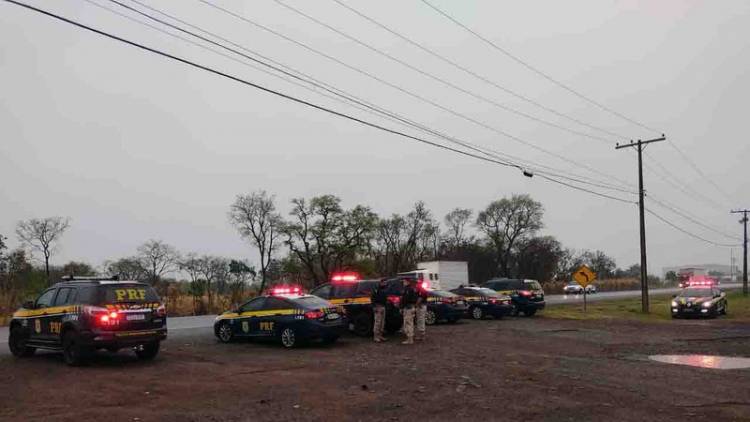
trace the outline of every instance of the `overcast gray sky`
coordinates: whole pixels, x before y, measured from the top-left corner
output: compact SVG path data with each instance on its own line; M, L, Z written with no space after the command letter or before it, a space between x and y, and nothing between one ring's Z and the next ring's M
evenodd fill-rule
M637 207L563 188L538 177L524 178L520 172L436 149L343 120L69 26L0 1L0 230L17 246L13 228L19 219L54 215L71 216L72 224L54 261L81 260L95 264L134 253L137 245L150 238L162 239L182 250L251 258L256 256L227 223L226 212L235 195L262 188L276 194L280 209L286 214L290 198L330 193L339 195L347 206L365 202L381 214L407 212L416 200L424 200L438 218L455 206L479 209L495 199L515 193L528 193L545 205L545 231L572 248L603 249L624 267L639 261ZM561 82L664 134L722 188L723 194L691 168L667 142L650 146L647 161L651 167L663 166L689 188L713 200L690 197L651 172L646 173L646 188L656 199L687 211L723 232L740 235L738 217L729 215L730 207L750 207L747 177L747 99L750 95L750 1L463 1L431 0L458 19ZM313 54L195 0L173 1L141 0L342 89L462 139L558 169L607 180L580 167L581 163L617 178L636 184L636 157L631 151L615 151L613 144L578 136L499 110L386 59L289 11L271 0L216 3L445 106L571 160L564 161L470 123ZM358 0L348 4L503 86L588 123L635 139L658 136L594 107L515 63L415 0L369 2ZM595 133L502 92L430 56L330 1L288 0L290 4L405 61L492 100L564 126ZM382 120L132 22L82 1L28 1L32 4L268 86L376 121ZM650 268L655 274L663 266L693 263L729 263L730 250L693 239L649 216L647 221ZM650 208L691 232L721 243L739 243L702 228L651 203ZM115 8L105 0L91 0Z

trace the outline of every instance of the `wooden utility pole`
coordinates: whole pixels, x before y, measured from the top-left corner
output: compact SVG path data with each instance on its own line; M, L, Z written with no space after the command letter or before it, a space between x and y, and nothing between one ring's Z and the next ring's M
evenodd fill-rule
M640 241L641 263L640 267L641 273L642 313L649 313L648 278L647 263L646 244L644 194L643 179L642 152L648 144L667 140L663 134L662 137L644 141L640 140L623 145L617 144L615 149L620 149L630 147L636 148L638 155L638 169L639 191L639 209L640 231Z
M743 295L746 296L748 295L748 284L747 263L747 259L748 255L747 248L748 243L747 236L747 232L748 214L750 210L746 209L741 210L734 210L730 213L736 214L743 213L743 217L739 222L744 224L743 254Z

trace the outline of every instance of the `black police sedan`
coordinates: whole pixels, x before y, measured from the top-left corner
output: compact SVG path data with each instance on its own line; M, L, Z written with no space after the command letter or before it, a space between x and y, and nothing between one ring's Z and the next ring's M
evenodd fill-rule
M489 316L499 319L511 313L513 308L510 297L505 295L501 295L490 289L472 286L464 286L451 290L451 292L463 297L467 304L467 311L469 316L474 319L482 319Z
M226 343L241 337L278 340L285 348L291 348L310 340L320 340L326 343L334 343L346 329L347 324L339 308L316 296L293 293L281 292L277 290L271 294L254 298L235 309L225 312L217 317L214 324L215 335L220 341Z
M727 312L727 301L726 294L718 288L714 286L691 286L682 290L679 294L674 296L671 302L671 316L675 318L690 316L701 317L715 317L719 315L725 315Z
M425 317L425 323L428 325L433 325L441 321L445 321L449 323L454 323L466 314L468 308L464 298L451 292L440 290L431 290L427 289L427 311Z

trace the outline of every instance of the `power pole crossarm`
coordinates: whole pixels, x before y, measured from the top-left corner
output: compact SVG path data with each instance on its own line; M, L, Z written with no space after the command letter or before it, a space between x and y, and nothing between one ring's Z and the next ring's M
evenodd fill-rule
M644 195L643 171L642 158L642 152L647 144L664 141L667 139L663 134L662 137L645 141L639 140L636 142L632 141L628 144L623 145L617 144L615 149L620 149L630 147L636 148L638 153L638 169L639 191L639 210L640 232L641 270L642 311L649 314L648 278L646 246L645 216Z
M734 214L743 214L743 218L739 221L744 225L743 252L743 295L746 296L748 295L748 281L747 266L748 250L747 248L748 244L747 233L748 213L750 213L750 210L746 209L740 210L732 210L731 213Z

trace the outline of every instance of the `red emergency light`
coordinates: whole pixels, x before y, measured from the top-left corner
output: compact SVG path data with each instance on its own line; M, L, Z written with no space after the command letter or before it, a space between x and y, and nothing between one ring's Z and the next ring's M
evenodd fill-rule
M302 289L297 286L281 286L279 287L274 287L270 292L272 296L283 295L290 295L288 294L297 295L302 294Z
M690 287L700 286L701 287L709 287L714 286L718 284L716 280L710 277L704 276L691 276L687 282L687 286Z
M336 273L331 276L331 281L334 282L355 282L359 280L360 280L359 274L351 272L346 272L348 273Z
M422 281L420 285L421 288L425 290L429 289L430 287L430 283L427 281Z

